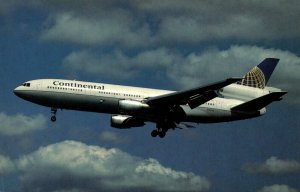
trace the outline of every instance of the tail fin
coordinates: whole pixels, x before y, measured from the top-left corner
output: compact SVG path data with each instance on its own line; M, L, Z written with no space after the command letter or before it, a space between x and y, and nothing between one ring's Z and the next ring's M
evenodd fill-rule
M276 66L279 61L279 59L275 58L266 58L258 65L253 68L245 75L241 81L237 82L237 84L239 84L247 86L259 88L263 89L266 85L270 77Z

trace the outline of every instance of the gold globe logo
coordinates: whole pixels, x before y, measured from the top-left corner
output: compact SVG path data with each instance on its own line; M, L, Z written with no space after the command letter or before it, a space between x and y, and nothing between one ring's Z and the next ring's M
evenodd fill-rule
M240 83L240 84L252 87L261 88L262 90L265 86L265 78L263 73L257 66L255 67L245 75L243 79Z

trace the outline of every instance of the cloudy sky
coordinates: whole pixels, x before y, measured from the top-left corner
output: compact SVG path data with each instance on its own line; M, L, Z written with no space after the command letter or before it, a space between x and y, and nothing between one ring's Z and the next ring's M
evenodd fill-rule
M0 0L0 79L1 85L0 100L0 192L41 191L52 192L137 191L201 191L224 192L236 191L257 192L300 192L300 99L300 74L300 2L296 0L285 1L277 0L255 1L205 1L191 0L187 1L175 0L150 1L58 0L47 1L41 0ZM145 127L126 130L121 130L110 128L110 115L59 110L56 123L50 122L50 109L26 102L13 95L13 89L24 81L42 78L62 78L176 90L181 90L223 79L232 76L241 76L266 57L277 57L280 61L269 82L269 86L279 87L289 92L281 102L273 103L265 116L250 120L217 124L199 124L196 129L169 131L165 139L151 138L150 133L156 125L148 123Z

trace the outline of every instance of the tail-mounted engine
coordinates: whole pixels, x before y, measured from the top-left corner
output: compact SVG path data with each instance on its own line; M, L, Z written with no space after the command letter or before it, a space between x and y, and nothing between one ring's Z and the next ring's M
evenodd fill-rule
M140 127L145 125L144 121L135 117L122 115L115 115L111 117L111 126L115 128L124 129L134 127Z

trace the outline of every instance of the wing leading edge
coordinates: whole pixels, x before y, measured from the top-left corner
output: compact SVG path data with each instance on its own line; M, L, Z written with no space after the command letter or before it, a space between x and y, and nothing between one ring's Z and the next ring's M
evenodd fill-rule
M214 83L208 85L195 88L183 91L176 92L149 98L144 102L151 106L169 106L187 104L189 105L191 109L192 109L218 96L215 92L215 91L224 87L231 84L241 80L243 78L228 78L228 79Z

